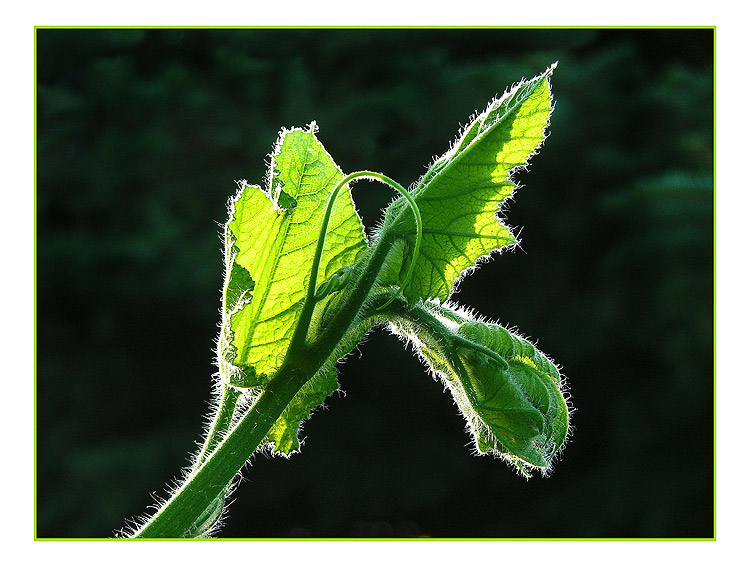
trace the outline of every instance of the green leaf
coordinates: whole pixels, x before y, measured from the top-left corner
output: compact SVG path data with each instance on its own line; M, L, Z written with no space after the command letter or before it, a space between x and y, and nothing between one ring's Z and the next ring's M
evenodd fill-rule
M329 395L338 389L338 384L335 369L331 368L325 368L304 384L269 431L266 441L273 444L276 452L287 455L300 449L298 436L300 423L307 418L316 407L322 404Z
M557 367L532 344L499 325L473 321L464 323L458 329L458 336L470 342L464 343L462 339L456 348L457 358L453 362L454 396L472 427L479 452L507 456L524 471L524 463L545 469L550 466L553 457L563 445L568 433L568 407L562 392L563 387ZM516 463L515 458L523 462Z
M228 372L229 383L241 387L263 386L281 365L295 330L305 299L310 272L327 200L343 174L317 139L312 129L308 130L295 129L282 131L272 156L266 189L244 184L230 203L230 218L226 227L227 278L224 303L227 310L223 332L226 347L219 357L237 371ZM324 280L352 263L367 246L362 225L348 190L339 192L332 212L320 265L320 281Z
M557 367L529 342L497 325L478 321L444 304L460 277L480 258L515 241L511 232L497 220L498 206L513 192L512 173L524 165L543 140L551 107L549 71L515 87L475 119L448 153L436 161L412 193L381 173L360 170L345 177L315 137L314 128L283 130L273 152L265 189L242 182L229 207L230 218L224 228L225 258L221 329L217 346L221 394L202 449L184 482L133 535L137 537L195 537L212 532L222 515L233 477L259 445L270 446L275 453L288 455L300 449L299 424L338 387L335 366L374 325L390 323L395 332L411 341L433 371L443 378L467 421L478 451L503 457L527 475L534 469L548 470L567 437L569 411ZM388 208L379 237L369 249L349 191L334 193L356 178L371 178L387 183L403 196Z
M338 388L335 365L341 359L353 350L373 325L373 321L363 320L351 327L316 374L303 385L283 411L282 414L269 431L264 442L273 444L273 450L277 453L288 455L300 449L298 435L301 422L308 418L313 410L324 402L326 398Z
M250 301L251 293L254 289L255 283L247 270L238 263L234 263L231 267L230 275L227 279L224 297L224 312L231 313L238 310L241 306Z
M456 288L464 272L474 266L477 261L516 242L512 232L498 220L499 207L514 191L513 173L526 165L544 140L552 105L550 82L553 66L544 73L529 81L523 81L494 101L472 121L451 149L433 164L412 192L420 210L423 224L423 237L419 257L412 277L405 287L405 295L410 300L438 298L443 302ZM400 211L404 204L398 201L394 204L404 224L404 230L413 233L414 227L407 211Z
M556 366L531 343L499 325L474 320L448 307L419 303L406 312L394 326L394 331L413 343L415 348L432 370L443 379L466 420L479 453L489 453L507 460L527 477L534 468L547 471L567 438L569 427L569 408L563 393L564 386Z

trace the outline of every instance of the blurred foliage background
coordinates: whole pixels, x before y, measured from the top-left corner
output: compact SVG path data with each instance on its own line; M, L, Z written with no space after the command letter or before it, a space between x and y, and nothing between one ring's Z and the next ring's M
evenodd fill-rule
M335 396L305 424L303 452L287 460L256 455L236 493L222 537L713 537L713 29L414 29L74 30L38 29L37 39L37 289L36 504L38 537L109 537L129 518L144 512L197 447L209 398L222 273L219 227L238 178L261 183L279 128L319 123L319 138L344 171L377 169L407 185L418 179L434 156L443 153L469 116L512 83L560 61L552 82L557 102L548 142L519 180L523 184L507 214L509 224L522 228L522 250L500 256L464 281L455 299L527 335L562 365L576 408L573 437L552 477L524 481L501 462L472 456L464 424L450 398L403 345L383 331L375 331L339 369L344 396ZM365 223L372 228L392 196L387 188L360 182L354 194Z

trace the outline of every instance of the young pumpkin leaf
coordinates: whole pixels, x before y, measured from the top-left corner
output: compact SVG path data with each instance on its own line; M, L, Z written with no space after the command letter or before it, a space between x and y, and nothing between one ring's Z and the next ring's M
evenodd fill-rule
M563 393L564 388L557 367L531 343L498 325L472 320L445 307L438 311L429 304L420 303L412 307L410 318L401 319L393 327L396 333L409 340L433 372L442 378L467 421L467 426L472 435L478 452L502 457L516 467L522 475L530 476L532 469L549 470L555 456L563 446L569 430L569 409Z
M217 347L221 385L219 401L202 450L186 480L133 535L137 537L194 537L211 533L221 516L235 475L258 446L271 447L274 452L288 455L300 448L299 424L338 387L334 365L351 351L374 325L390 323L395 332L406 338L451 391L468 424L478 451L505 458L526 476L536 469L546 473L566 440L570 413L559 373L552 362L527 341L500 326L478 320L443 303L456 288L459 278L483 257L515 242L512 232L498 221L499 206L516 189L510 177L517 168L524 167L544 139L552 104L549 80L553 67L536 78L522 82L493 103L468 126L449 152L435 162L410 194L384 174L367 171L350 173L345 180L367 177L384 181L404 195L389 207L377 239L369 249L349 191L333 192L346 187L343 174L315 137L314 128L283 130L272 155L265 189L243 183L229 205L229 219L224 227L225 263L221 327Z
M453 396L466 398L458 403L460 408L467 399L470 407L461 408L471 425L478 450L482 453L490 453L508 458L525 473L525 463L544 469L550 468L554 456L564 444L569 429L569 412L563 392L563 386L557 367L532 344L499 325L473 321L464 323L458 329L457 335L473 344L462 343L456 348L457 358L453 363L454 377L458 378L462 391L455 391Z
M509 229L498 220L499 207L515 190L512 174L518 169L526 166L544 140L550 115L553 109L550 84L553 67L530 81L523 81L494 101L472 121L450 150L434 163L412 191L420 210L423 224L421 248L413 276L406 284L404 292L409 301L437 298L442 301L446 300L456 288L463 272L473 267L481 258L515 243L515 238ZM403 232L413 234L414 226L402 200L397 200L392 206L403 224Z
M245 184L231 201L225 238L226 274L224 306L227 310L220 340L220 364L224 364L230 384L240 387L262 386L273 376L283 360L295 330L305 298L312 263L328 197L344 175L317 139L312 127L308 130L296 129L282 131L272 156L266 189ZM323 281L352 263L367 246L363 227L347 189L337 196L329 223L321 261L319 279Z

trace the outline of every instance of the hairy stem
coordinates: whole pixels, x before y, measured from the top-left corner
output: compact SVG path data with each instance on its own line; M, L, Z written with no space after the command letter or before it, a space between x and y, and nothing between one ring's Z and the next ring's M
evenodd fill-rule
M435 315L433 311L454 322L460 324L467 321L456 313L439 305L427 304L419 304L411 305L401 298L386 315L389 320L394 321L402 320L414 324L428 332L444 350L446 345L450 345L451 350L457 346L463 346L481 352L504 368L508 369L508 363L498 353L451 330L442 323Z
M391 241L381 238L369 253L369 257L354 288L343 303L337 306L332 325L311 344L299 343L288 351L285 361L249 410L222 438L223 424L229 425L237 401L229 388L224 386L224 397L215 415L214 422L195 467L179 488L133 536L139 538L179 538L185 535L214 503L217 498L263 441L269 431L302 386L320 370L338 349L351 329L362 325L362 320L357 317L371 290L388 251Z
M200 453L196 459L194 467L199 466L214 449L218 444L220 440L226 433L230 426L238 400L241 394L240 390L234 388L222 382L219 405L213 417L212 422L208 431Z
M144 526L133 535L138 538L178 538L188 531L231 481L258 446L302 385L310 377L306 373L283 366L255 403L208 456L190 475L184 483Z
M404 283L408 281L417 259L422 226L418 209L411 196L402 186L380 173L364 171L351 174L343 178L329 197L311 270L306 297L295 332L282 365L252 406L232 428L232 420L241 391L222 384L221 398L202 449L190 474L175 492L133 536L139 538L176 538L195 535L191 531L207 512L214 509L217 500L247 460L264 440L268 432L303 385L318 372L341 347L342 342L356 328L360 334L364 325L363 316L371 317L391 304L400 294L400 289L378 308L372 302L383 302L383 291L373 294L368 309L361 310L372 293L378 275L397 236L386 228L361 260L355 279L331 311L329 324L324 326L313 341L308 343L308 333L317 299L315 293L328 224L338 192L353 179L365 177L385 182L403 195L413 210L417 230L413 257Z

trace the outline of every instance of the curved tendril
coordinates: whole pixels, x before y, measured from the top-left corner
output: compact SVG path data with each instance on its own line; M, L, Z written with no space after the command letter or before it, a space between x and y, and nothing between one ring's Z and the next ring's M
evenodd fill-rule
M404 288L410 281L419 256L422 236L422 220L418 205L411 194L399 184L395 181L382 174L378 174L372 177L390 186L398 192L405 198L411 209L415 219L416 231L414 248L410 264L404 277L400 283L399 287L390 298L381 306L377 308L377 312L383 310L394 301Z
M382 182L394 189L406 199L414 215L416 226L416 235L412 259L404 278L399 287L389 300L377 309L379 311L388 306L402 292L405 285L409 282L418 259L422 236L422 221L418 206L411 194L396 181L380 173L366 170L349 174L340 181L329 196L318 240L316 252L313 261L310 280L308 286L308 300L312 306L317 299L316 295L318 274L328 226L335 201L340 190L349 182L356 179L367 178Z

